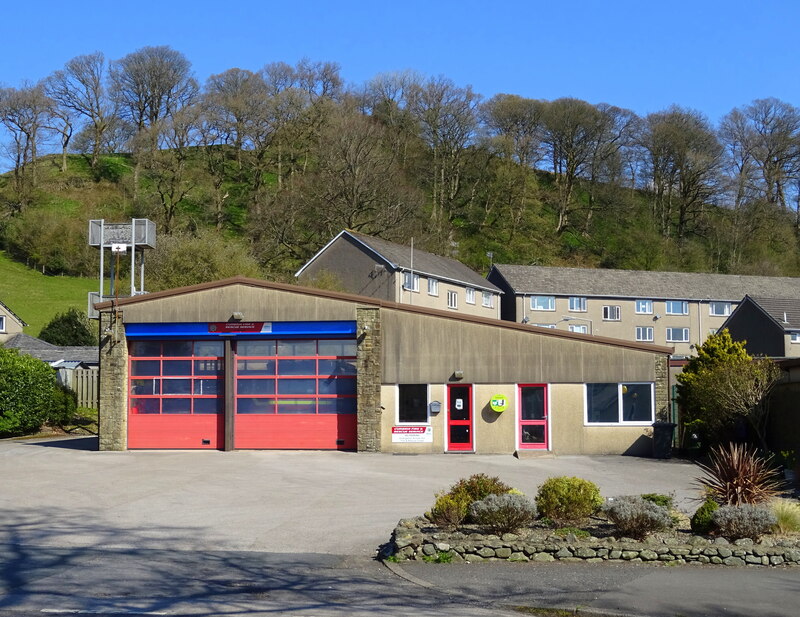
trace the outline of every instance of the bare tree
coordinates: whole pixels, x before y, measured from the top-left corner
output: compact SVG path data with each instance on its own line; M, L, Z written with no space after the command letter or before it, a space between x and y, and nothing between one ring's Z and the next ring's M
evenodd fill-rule
M9 150L14 164L14 185L18 195L22 195L28 187L35 188L37 184L37 164L38 148L49 113L50 103L41 84L26 86L19 89L13 88L0 88L0 121L10 133L12 140Z
M45 90L49 97L54 100L61 109L59 113L63 116L66 113L76 114L85 118L91 135L91 168L96 169L100 152L103 148L105 136L115 112L105 89L106 71L106 59L100 51L92 54L77 56L66 63L64 69L54 72L45 82Z

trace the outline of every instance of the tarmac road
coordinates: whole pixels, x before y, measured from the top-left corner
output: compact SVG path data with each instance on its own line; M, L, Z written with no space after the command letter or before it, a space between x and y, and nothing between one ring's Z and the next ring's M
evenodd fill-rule
M641 615L793 615L800 590L800 568L752 569L745 568L616 566L585 564L400 564L397 576L372 558L378 546L386 541L398 518L417 515L431 506L433 495L468 474L485 471L532 495L543 480L554 475L577 475L597 482L606 496L646 492L672 493L687 512L695 508L694 466L682 462L619 457L550 457L518 460L510 456L439 455L400 456L330 452L95 452L93 438L44 441L0 441L0 517L0 615L19 617L52 614L115 615L239 615L295 614L299 616L369 615L503 615L511 605L545 606Z

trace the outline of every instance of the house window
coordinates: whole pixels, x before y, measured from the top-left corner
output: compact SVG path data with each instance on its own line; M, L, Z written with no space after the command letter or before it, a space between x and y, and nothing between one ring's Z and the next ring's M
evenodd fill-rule
M569 312L586 312L586 297L569 297Z
M653 314L653 304L652 300L638 299L635 302L635 314Z
M689 342L689 328L666 328L666 338L667 342Z
M438 291L438 287L439 281L434 278L428 278L428 294L432 296L438 296L439 292Z
M482 291L482 307L493 308L493 300L494 294L487 291Z
M667 300L665 304L666 304L666 314L671 315L688 315L688 301Z
M5 316L1 316L0 314L0 332L6 332Z
M568 328L570 332L572 332L586 334L588 333L588 326L586 325L569 325Z
M425 384L398 384L398 424L414 423L415 424L424 424L428 423L428 386Z
M412 291L419 292L419 275L411 272L405 272L404 277L403 288L407 290Z
M534 326L551 329L556 329L556 325L555 324L535 323Z
M465 289L465 299L466 303L471 304L475 304L475 289L469 287ZM452 307L450 308L454 308L456 307Z
M603 320L610 321L620 321L620 306L603 306Z
M447 304L448 308L453 309L457 309L458 303L458 295L456 291L447 291Z
M791 332L790 335L790 339L791 343L800 343L800 332Z
M731 302L709 302L710 315L715 316L729 316L731 312Z
M642 327L636 327L636 341L645 342L654 342L654 328L650 326L644 326Z
M531 310L544 311L555 311L555 296L531 296L530 303Z
M653 383L591 383L586 385L586 424L606 424L610 425L625 424L652 424L654 417Z

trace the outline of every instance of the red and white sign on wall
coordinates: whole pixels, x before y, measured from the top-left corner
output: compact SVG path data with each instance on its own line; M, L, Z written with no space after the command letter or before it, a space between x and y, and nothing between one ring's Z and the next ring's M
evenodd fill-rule
M428 426L392 426L392 443L432 443L432 427Z
M272 322L246 322L232 321L230 322L217 322L208 324L208 329L209 333L225 334L228 333L272 333Z

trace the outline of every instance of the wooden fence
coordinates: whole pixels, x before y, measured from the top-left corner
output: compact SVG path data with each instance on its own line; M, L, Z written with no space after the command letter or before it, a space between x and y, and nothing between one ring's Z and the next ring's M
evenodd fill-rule
M95 368L91 369L86 369L78 368L73 371L72 389L77 393L78 405L79 406L97 409L99 405L99 370Z

